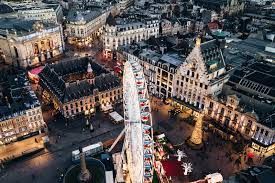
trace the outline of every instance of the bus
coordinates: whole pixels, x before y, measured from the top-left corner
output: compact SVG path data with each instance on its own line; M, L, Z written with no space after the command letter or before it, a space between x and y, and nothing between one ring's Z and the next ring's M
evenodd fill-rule
M97 154L103 152L103 144L102 142L98 142L98 143L93 144L82 148L82 150L85 154L85 156L92 156ZM77 148L77 150L72 151L72 161L76 161L80 159L80 152Z

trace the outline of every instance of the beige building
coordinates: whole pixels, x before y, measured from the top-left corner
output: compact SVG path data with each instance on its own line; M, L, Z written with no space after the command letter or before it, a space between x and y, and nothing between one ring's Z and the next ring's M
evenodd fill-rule
M110 15L107 20L102 39L103 40L104 54L105 57L111 57L113 52L117 50L118 46L130 44L134 42L138 42L149 39L151 37L155 37L159 36L159 21L156 19L149 19L151 18L140 20L136 19L120 18L115 19L111 14Z
M106 10L99 9L95 10L88 10L84 11L82 10L76 11L74 10L70 11L68 17L67 15L66 32L68 39L68 43L73 44L80 46L88 46L92 41L100 36L103 32L103 27L106 23L106 19L110 13L111 12L111 8L110 8Z
M205 107L206 97L211 94L215 96L221 92L223 84L227 81L229 76L226 71L225 66L223 55L219 46L215 39L207 42L201 43L200 39L197 37L196 45L186 59L177 69L173 85L173 95L175 100L178 104L189 105L193 106L199 109L203 109Z
M60 111L66 119L77 115L81 115L98 110L102 110L122 101L122 88L120 79L99 65L89 58L81 58L83 59L73 60L52 65L46 65L42 72L39 75L41 79L40 84L43 90L43 100L53 103L56 110Z
M187 33L191 32L193 28L195 25L192 21L187 19L181 18L175 18L177 19L172 18L170 19L162 19L160 26L161 26L161 34L164 35L176 35L178 33Z
M207 97L206 103L205 114L212 119L212 123L216 124L232 132L232 139L235 133L239 133L247 139L252 139L252 143L251 145L255 152L268 155L273 153L275 149L275 133L274 124L275 120L274 105L275 102L274 97L274 73L274 67L272 64L254 63L242 68L239 68L233 73L228 82L224 86L222 95L214 97Z
M49 59L62 54L64 49L64 45L61 25L51 24L47 24L39 22L29 21L17 19L2 19L0 22L0 52L2 52L4 56L6 63L20 66L25 68L29 66L34 66L43 62L45 62Z
M9 90L10 90L9 96L3 96L5 102L1 102L0 107L1 108L0 113L0 145L6 144L22 139L28 138L45 132L47 127L43 119L41 108L40 104L33 91L30 90L30 85L28 84L26 85L28 82L27 78L23 75L18 75L14 77L10 77L8 81ZM6 88L4 92L8 90ZM24 96L21 94L24 93Z

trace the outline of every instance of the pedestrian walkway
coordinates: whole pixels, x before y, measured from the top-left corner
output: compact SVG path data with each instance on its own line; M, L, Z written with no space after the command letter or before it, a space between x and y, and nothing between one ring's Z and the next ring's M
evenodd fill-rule
M22 156L38 150L44 148L44 144L41 137L45 135L38 135L21 141L15 142L11 144L1 146L0 149L0 159L5 162ZM36 139L38 140L35 140Z

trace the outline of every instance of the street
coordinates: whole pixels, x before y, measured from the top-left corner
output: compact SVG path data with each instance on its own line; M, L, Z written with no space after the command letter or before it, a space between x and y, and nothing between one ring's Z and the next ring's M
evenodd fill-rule
M22 182L23 179L26 182L34 182L45 183L57 181L59 175L65 171L71 164L71 152L81 146L86 146L101 141L103 142L112 139L116 138L123 128L123 124L115 125L104 115L106 114L98 113L92 120L96 131L92 132L85 128L85 120L81 119L77 119L69 122L69 125L65 126L65 121L59 121L49 117L50 136L51 146L39 153L23 159L13 162L6 166L1 175L0 182ZM190 174L189 179L191 181L203 178L206 175L210 173L221 172L225 179L227 178L235 172L248 166L245 163L237 164L236 161L240 156L236 153L235 153L231 142L225 141L218 136L207 132L204 133L207 138L204 148L200 150L193 150L185 144L185 140L192 134L193 126L182 120L182 117L187 115L187 113L181 113L175 118L170 118L168 115L168 110L172 109L173 107L164 104L158 99L154 98L152 115L155 130L164 131L168 138L175 147L182 150L187 154L187 158L182 161L187 162L191 162L193 165L193 172ZM173 182L182 182L183 177L172 177Z

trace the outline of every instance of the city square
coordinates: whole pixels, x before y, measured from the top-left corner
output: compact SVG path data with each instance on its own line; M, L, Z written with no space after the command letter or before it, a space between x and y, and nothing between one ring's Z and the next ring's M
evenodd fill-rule
M29 182L46 183L51 182L74 183L216 183L271 183L275 177L275 47L275 3L269 0L140 0L100 0L60 1L52 0L18 1L5 0L0 2L0 182L14 183Z

